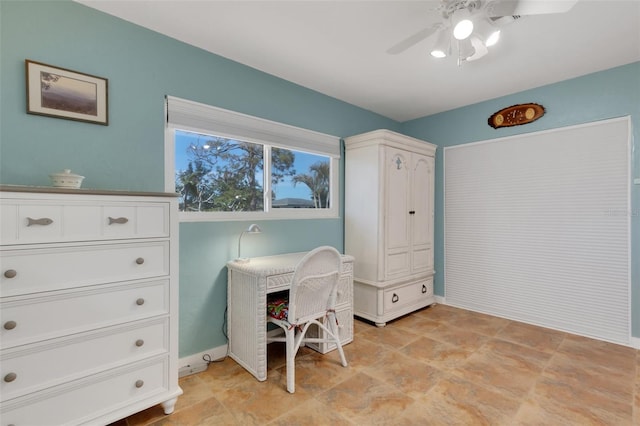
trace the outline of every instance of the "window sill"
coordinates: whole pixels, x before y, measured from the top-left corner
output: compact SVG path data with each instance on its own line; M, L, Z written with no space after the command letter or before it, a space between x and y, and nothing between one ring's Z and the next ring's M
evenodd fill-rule
M312 209L308 210L300 209L282 209L281 211L263 212L222 212L218 213L200 212L195 212L189 213L183 212L179 212L179 222L210 222L233 221L253 221L276 220L325 219L340 219L338 212L330 211L319 212Z

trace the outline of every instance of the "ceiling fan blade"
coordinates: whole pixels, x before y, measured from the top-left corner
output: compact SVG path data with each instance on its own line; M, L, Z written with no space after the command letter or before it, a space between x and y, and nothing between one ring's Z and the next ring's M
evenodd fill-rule
M545 14L564 13L570 10L576 4L578 0L502 0L492 2L487 8L488 16L493 17L516 15L528 15Z
M442 27L442 24L436 24L432 26L425 28L405 39L401 41L387 50L387 53L393 55L398 54L403 52L414 45L427 38Z

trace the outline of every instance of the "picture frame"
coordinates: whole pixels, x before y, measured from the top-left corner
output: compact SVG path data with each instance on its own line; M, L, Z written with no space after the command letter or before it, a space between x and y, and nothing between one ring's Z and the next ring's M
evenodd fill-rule
M104 125L108 125L108 79L26 59L25 63L27 100L27 113Z

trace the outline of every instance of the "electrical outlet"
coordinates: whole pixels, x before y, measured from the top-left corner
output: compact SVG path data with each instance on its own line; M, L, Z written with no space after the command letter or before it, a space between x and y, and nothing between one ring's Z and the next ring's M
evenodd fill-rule
M202 363L198 363L193 365L187 365L185 366L180 368L178 372L180 378L186 376L198 373L207 370L208 364L203 362Z

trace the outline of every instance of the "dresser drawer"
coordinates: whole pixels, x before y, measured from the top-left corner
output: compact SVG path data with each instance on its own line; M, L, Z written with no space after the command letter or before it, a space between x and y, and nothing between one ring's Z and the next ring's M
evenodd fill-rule
M69 335L94 329L166 314L169 309L169 280L158 281L105 287L91 290L67 292L39 297L25 297L10 301L3 301L0 305L0 335L4 349L48 339Z
M0 277L0 295L3 297L106 283L165 276L169 274L169 241L164 241L140 243L60 247L61 248L10 250L0 251L2 270Z
M57 242L87 241L111 239L165 237L169 235L170 202L150 202L144 203L110 202L99 200L83 202L63 199L59 200L16 200L8 198L2 200L2 207L0 213L2 244L27 244Z
M386 313L403 308L408 305L419 304L422 299L431 299L433 296L433 278L428 278L430 279L421 280L400 286L384 290L384 312Z
M90 424L102 424L92 420L116 410L155 396L160 396L168 391L168 359L164 357L150 362L145 362L64 385L27 397L2 404L2 425L74 425L90 422Z
M34 392L90 375L110 368L114 368L152 356L168 352L168 320L164 319L137 323L127 326L113 327L96 332L81 334L51 342L23 347L12 350L4 350L1 357L0 378L15 377L11 382L4 380L0 383L0 395L2 400L6 401L29 393Z

